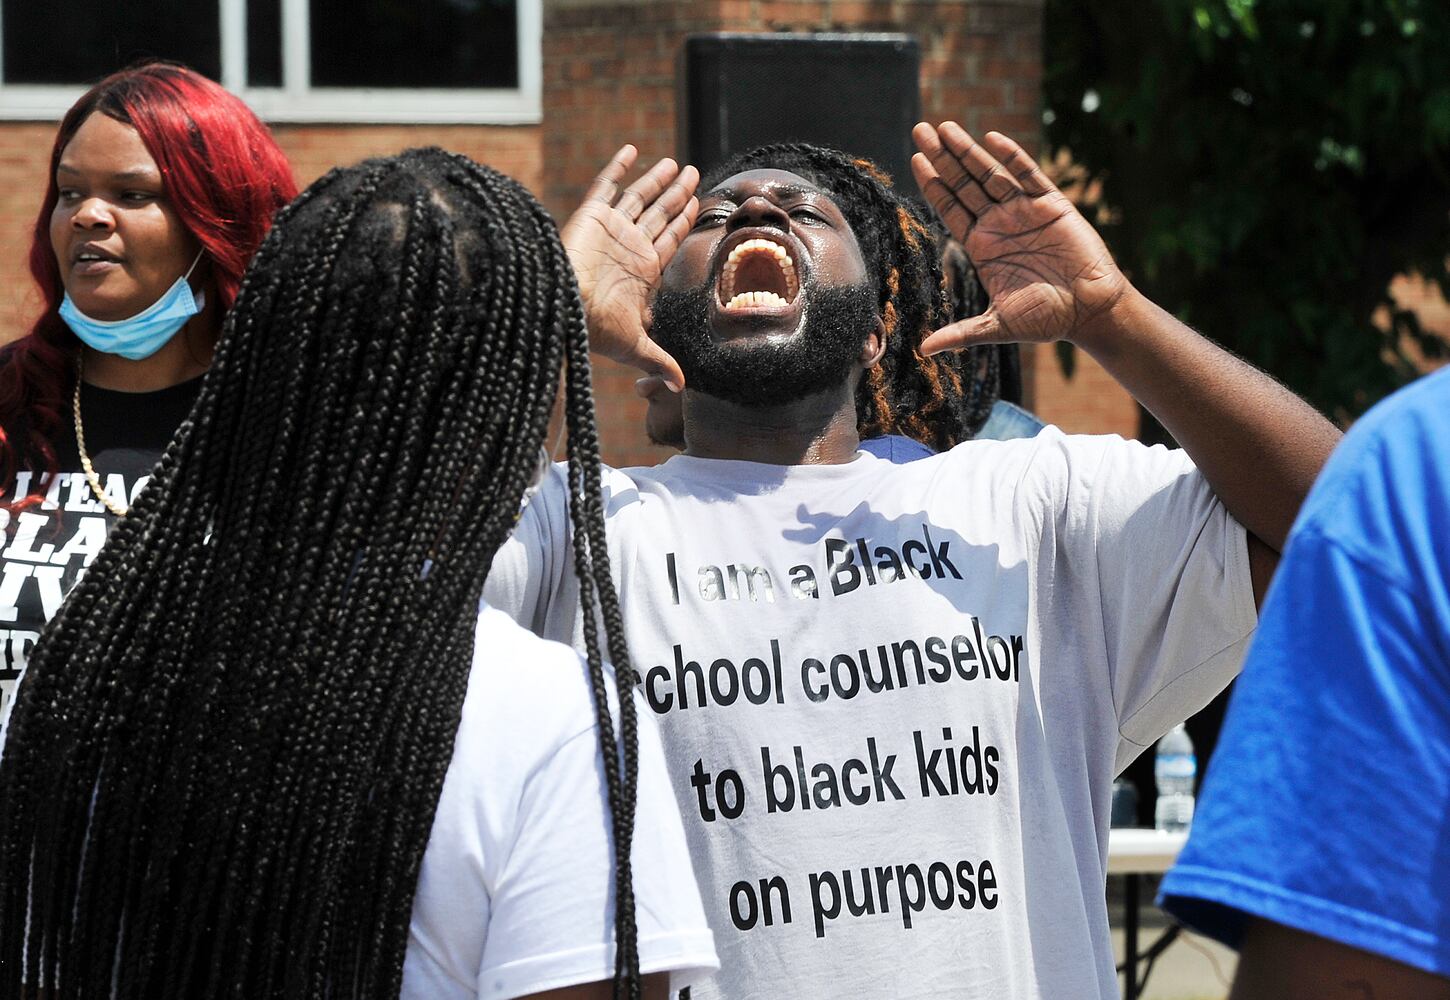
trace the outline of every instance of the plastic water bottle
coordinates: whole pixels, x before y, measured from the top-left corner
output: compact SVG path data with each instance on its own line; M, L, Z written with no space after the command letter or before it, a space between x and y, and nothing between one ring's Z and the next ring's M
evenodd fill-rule
M1137 815L1137 789L1131 781L1121 777L1112 784L1110 812L1110 826L1114 828L1130 828L1138 826Z
M1180 832L1188 829L1194 812L1194 787L1197 768L1193 745L1184 725L1180 723L1158 741L1154 769L1158 796L1155 812L1155 826L1158 831Z

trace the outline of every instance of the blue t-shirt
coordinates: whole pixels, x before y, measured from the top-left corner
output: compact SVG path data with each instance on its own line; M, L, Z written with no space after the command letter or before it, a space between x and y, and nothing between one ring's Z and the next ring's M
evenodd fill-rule
M902 464L933 456L936 452L930 446L903 435L893 434L862 440L859 446L860 450L895 464Z
M1440 974L1450 974L1450 372L1448 368L1401 391L1372 410L1345 436L1304 505L1262 612L1260 626L1229 711L1186 848L1162 885L1161 905L1182 922L1233 946L1252 915Z
M988 420L975 436L975 440L1007 440L1033 437L1047 425L1031 413L1009 402L998 400L994 404ZM859 449L895 464L902 464L930 457L936 453L932 448L911 438L901 435L884 435L879 437L863 440Z
M1033 437L1046 426L1045 422L1032 413L1012 403L999 399L994 404L987 421L973 438L977 440L1009 440Z

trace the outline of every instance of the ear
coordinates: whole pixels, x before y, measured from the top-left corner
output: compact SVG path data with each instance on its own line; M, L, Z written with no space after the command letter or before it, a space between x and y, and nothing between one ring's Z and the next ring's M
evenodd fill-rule
M861 353L858 358L858 362L864 370L877 366L885 353L887 344L884 320L877 314L873 329L863 342Z

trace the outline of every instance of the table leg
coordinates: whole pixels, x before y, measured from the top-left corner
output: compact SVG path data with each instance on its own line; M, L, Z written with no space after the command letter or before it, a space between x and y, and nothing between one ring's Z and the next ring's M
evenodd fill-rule
M1124 1000L1137 1000L1139 991L1138 976L1139 895L1139 873L1128 873L1125 878L1124 950L1125 954L1124 971Z

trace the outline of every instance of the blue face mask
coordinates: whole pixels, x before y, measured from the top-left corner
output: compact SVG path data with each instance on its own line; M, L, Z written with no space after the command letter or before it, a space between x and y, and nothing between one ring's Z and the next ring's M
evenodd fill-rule
M129 318L116 321L100 321L87 316L77 308L67 292L64 296L58 313L72 331L88 346L101 353L114 354L132 360L142 360L156 353L195 315L205 306L204 293L193 295L188 280L201 256L200 252L186 273L175 282L165 294L148 308Z

